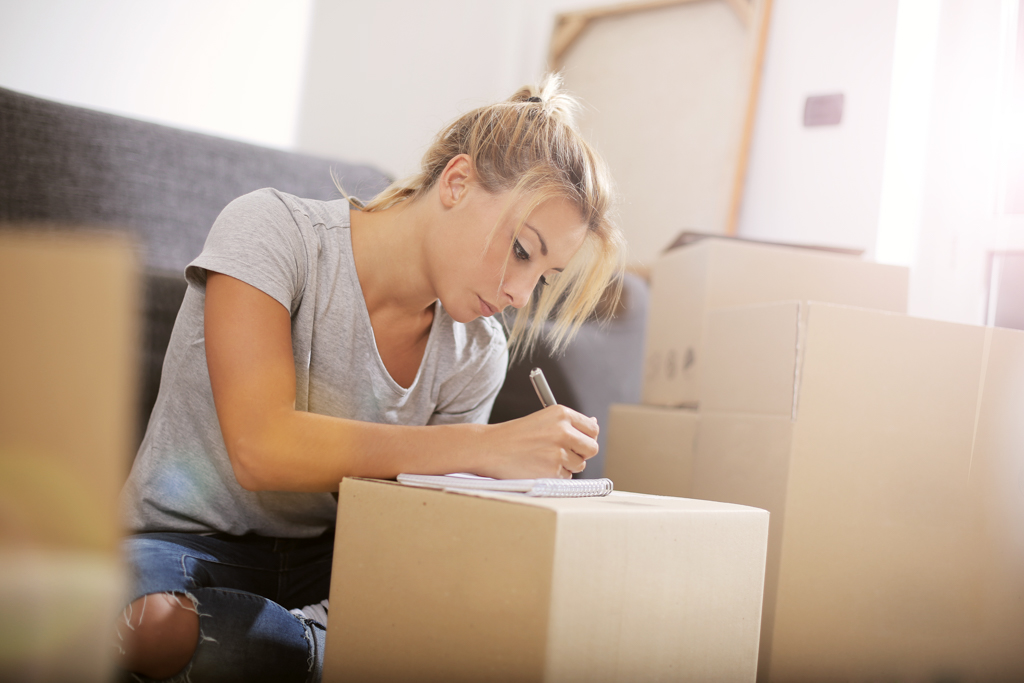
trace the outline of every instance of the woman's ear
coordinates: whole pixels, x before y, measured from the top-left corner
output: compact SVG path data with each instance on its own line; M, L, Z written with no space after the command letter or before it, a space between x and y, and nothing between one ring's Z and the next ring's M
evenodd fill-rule
M472 161L466 154L461 154L452 158L448 163L439 178L438 185L441 203L446 208L452 208L465 197L468 187L474 176Z

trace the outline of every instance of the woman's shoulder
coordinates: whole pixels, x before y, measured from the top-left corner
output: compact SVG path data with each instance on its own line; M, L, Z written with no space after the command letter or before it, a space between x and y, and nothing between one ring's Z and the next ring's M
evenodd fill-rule
M250 192L235 199L225 207L223 214L257 216L265 218L279 218L290 217L297 221L304 218L313 224L322 224L347 226L349 222L348 204L346 200L321 200L301 197L273 188L267 187Z
M251 191L232 200L224 209L223 213L244 213L265 211L270 212L287 211L288 200L290 196L275 189L267 187Z

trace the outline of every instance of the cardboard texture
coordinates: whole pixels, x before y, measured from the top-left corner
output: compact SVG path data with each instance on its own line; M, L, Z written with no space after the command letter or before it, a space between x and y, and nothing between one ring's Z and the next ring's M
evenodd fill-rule
M0 232L0 309L3 313L0 341L0 547L45 547L113 552L118 543L117 498L129 466L134 414L136 327L136 258L130 243L114 237Z
M692 458L697 429L697 413L693 410L636 405L614 404L610 406L608 418L605 475L613 481L617 490L678 497L690 497Z
M54 233L0 233L0 433L0 623L6 624L0 649L0 681L109 681L114 674L113 622L125 599L127 577L117 552L120 530L117 518L117 499L130 463L134 415L136 327L136 259L131 243L117 237Z
M1024 680L1024 456L1024 332L939 322L829 304L787 302L713 311L707 316L706 386L692 467L692 496L761 507L771 512L758 680L785 681L926 680Z
M787 300L815 300L906 313L909 271L905 268L866 262L850 256L787 247L723 240L712 238L666 253L654 263L651 276L651 292L645 354L645 372L641 402L650 405L697 407L702 400L701 374L707 347L703 340L705 314L712 309Z
M752 681L755 675L768 515L762 510L719 503L619 493L603 498L547 499L505 494L467 495L401 486L391 482L347 479L341 483L331 594L332 611L325 656L325 681Z
M0 681L67 683L109 683L115 676L114 620L126 600L127 574L120 561L109 553L0 548L0 619L4 625L0 657Z

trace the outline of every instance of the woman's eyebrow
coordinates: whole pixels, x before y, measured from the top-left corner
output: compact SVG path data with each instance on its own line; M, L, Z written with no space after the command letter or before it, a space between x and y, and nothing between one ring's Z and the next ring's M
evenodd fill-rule
M548 252L545 241L538 230L534 227L528 223L525 223L525 227L531 229L537 236L540 242L542 255L547 256Z

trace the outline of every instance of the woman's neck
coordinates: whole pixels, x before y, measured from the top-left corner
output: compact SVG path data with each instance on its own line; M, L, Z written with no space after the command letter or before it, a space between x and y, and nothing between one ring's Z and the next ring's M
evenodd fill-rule
M419 316L431 309L437 297L429 280L424 243L430 218L428 202L420 200L406 200L386 210L366 213L353 208L351 212L351 237L357 274L368 311L372 317L376 314L407 316Z

